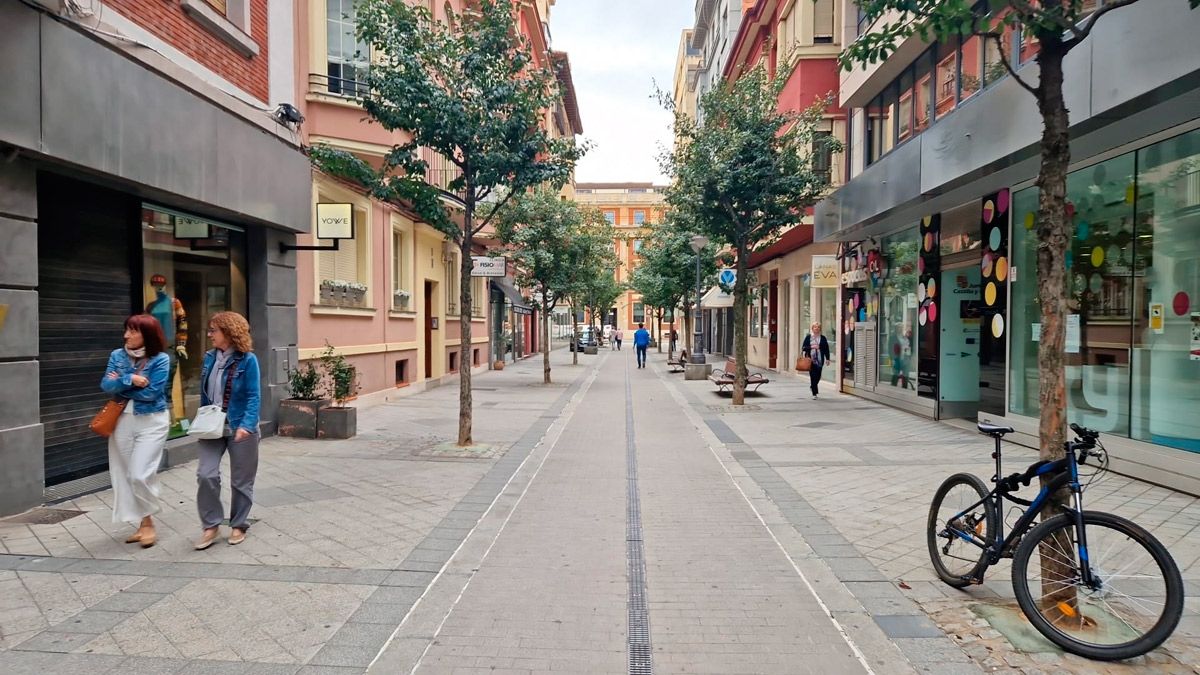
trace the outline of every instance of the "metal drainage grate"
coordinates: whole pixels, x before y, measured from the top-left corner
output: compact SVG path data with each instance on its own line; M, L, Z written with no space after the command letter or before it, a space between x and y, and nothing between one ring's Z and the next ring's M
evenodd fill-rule
M631 385L626 367L626 435L627 457L627 562L628 584L628 672L632 675L653 675L652 646L646 596L644 545L640 506Z
M40 507L18 515L3 519L3 522L36 525L57 524L72 518L83 515L86 511Z

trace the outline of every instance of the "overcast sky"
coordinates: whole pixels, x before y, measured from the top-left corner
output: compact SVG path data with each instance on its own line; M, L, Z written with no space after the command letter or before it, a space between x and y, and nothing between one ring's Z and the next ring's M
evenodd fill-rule
M670 117L651 96L655 82L668 93L672 90L675 61L681 32L693 23L695 0L558 0L551 11L550 24L554 49L568 52L585 135L595 146L578 164L577 182L653 181L664 182L657 163L659 145L670 141Z

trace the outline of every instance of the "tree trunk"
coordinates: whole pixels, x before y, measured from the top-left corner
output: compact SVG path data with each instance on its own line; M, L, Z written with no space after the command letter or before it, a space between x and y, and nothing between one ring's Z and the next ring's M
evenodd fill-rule
M1066 179L1070 158L1068 113L1063 95L1063 58L1066 52L1060 40L1053 36L1041 36L1042 40L1039 54L1040 78L1038 105L1045 126L1040 144L1041 163L1037 183L1039 188L1037 274L1042 331L1038 349L1040 422L1039 427L1040 459L1051 460L1063 457L1067 423L1067 409L1065 367L1065 317L1068 311L1068 299L1065 260L1071 238L1070 225L1066 209ZM1040 551L1043 579L1071 579L1071 567L1054 551L1072 551L1074 546L1069 540L1044 545ZM1059 584L1043 596L1043 607L1052 609L1066 605L1077 607L1074 586ZM1061 489L1041 515L1043 521L1059 513L1070 493ZM1078 612L1065 612L1070 615L1080 618Z
M465 207L463 236L460 245L460 275L459 302L460 324L459 366L460 381L458 446L465 447L473 445L472 428L472 420L473 406L471 384L471 359L472 337L471 312L472 308L471 285L471 274L473 267L471 256L471 234L473 226L474 204L468 200Z
M692 311L692 303L685 301L681 303L683 312L683 322L685 330L683 334L683 345L691 344L692 351L688 354L694 354L696 349L696 345L689 342L690 340L694 340L693 320Z
M734 317L735 363L736 371L732 399L732 405L744 405L746 382L748 373L747 362L748 343L747 332L747 301L748 281L746 277L746 270L748 254L748 246L743 243L737 246L736 272L737 276L734 287Z
M662 322L663 314L661 310L656 312L657 330L657 337L656 342L657 352L661 354L662 332Z
M546 303L547 293L543 286L542 298L543 298L542 306L543 342L542 340L544 384L551 384L550 347L550 312Z

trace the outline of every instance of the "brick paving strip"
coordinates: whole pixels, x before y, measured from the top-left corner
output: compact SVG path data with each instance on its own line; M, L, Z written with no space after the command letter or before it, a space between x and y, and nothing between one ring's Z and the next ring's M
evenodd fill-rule
M220 546L209 549L227 561L211 562L0 554L0 671L7 675L79 672L272 674L362 672L534 448L595 367L574 369L574 380L547 405L523 400L510 408L507 421L490 425L488 430L515 433L523 419L532 421L483 474L444 463L429 465L453 473L447 480L475 480L413 545L397 542L385 551L372 551L377 559L398 548L408 551L398 565L376 568L227 562L230 557L265 546L272 518L264 515L249 543L236 549ZM383 443L370 435L372 417L395 415L399 404L419 409L421 401L441 394L434 393L363 411L359 428L369 431L348 444L271 439L265 445L259 484L277 468L280 480L300 472L294 462L311 460L322 466L326 455L335 465L360 460L386 460L396 445L395 439ZM86 540L71 532L70 543L57 543L44 526L34 527L35 543L18 528L0 522L0 542L8 552L23 546L87 553L105 548L124 533L121 525ZM297 482L286 487L302 491L300 499L283 487L260 489L269 505L281 507L279 515L298 509L303 519L322 507L311 502L353 495L319 483L307 490ZM240 628L250 624L278 641L273 649L254 652L252 637L233 629L224 635L211 627L225 617ZM439 509L417 490L404 501L418 507L400 516L414 517ZM506 370L509 386L523 386L536 369L527 362ZM178 513L160 513L160 532L175 530L172 521L193 521L189 503ZM168 558L191 548L182 533L173 550L164 544L140 553ZM165 493L171 493L171 483L189 483L187 469L163 473ZM448 432L456 421L452 408L439 405ZM79 501L94 506L105 506L106 492ZM296 595L303 599L273 611L266 607ZM108 524L99 518L85 523L92 531ZM211 639L208 645L187 644L187 638ZM339 516L377 516L348 509ZM73 606L55 611L54 605L67 598ZM280 445L287 446L282 456L267 460ZM320 553L298 548L298 552L320 560ZM365 479L343 467L345 478ZM28 631L20 628L48 624L48 629ZM450 399L456 390L445 387L442 398ZM109 547L124 554L139 549ZM116 653L95 653L96 645ZM311 633L298 642L296 634ZM410 439L426 445L427 438ZM23 597L26 605L12 604Z
M779 538L796 537L797 562L817 579L832 577L836 583L813 583L819 594L854 637L864 615L923 672L1082 673L1200 673L1200 500L1108 473L1084 494L1088 509L1116 512L1148 528L1167 545L1184 574L1188 598L1184 617L1174 636L1159 651L1117 665L1095 662L1063 653L1032 630L1014 607L1007 560L991 570L985 584L960 591L944 586L931 570L925 543L926 516L933 493L944 478L959 471L971 471L986 479L991 474L990 441L970 431L931 421L853 397L833 393L809 402L807 379L772 373L773 387L765 396L750 397L742 410L733 409L701 383L678 381L656 365L653 370L664 379L693 422L707 429L715 452L724 454L732 473L742 473L749 493L761 495L764 511L777 510ZM1036 451L1006 444L1004 469L1015 471L1036 459ZM986 618L999 616L1019 649Z

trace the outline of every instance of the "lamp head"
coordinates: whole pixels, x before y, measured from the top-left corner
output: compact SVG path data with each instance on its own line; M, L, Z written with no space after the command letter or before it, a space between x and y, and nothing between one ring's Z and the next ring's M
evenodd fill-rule
M690 245L694 253L698 253L706 247L709 243L709 239L702 235L693 235L690 241Z

